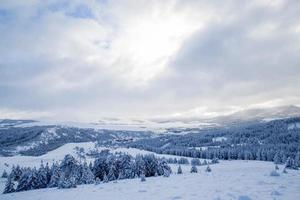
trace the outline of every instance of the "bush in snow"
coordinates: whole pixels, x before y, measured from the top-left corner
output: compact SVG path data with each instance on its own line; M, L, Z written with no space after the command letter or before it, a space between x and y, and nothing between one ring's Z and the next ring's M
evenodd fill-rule
M11 177L8 177L5 187L3 194L15 192L14 185L14 184Z
M207 165L206 172L211 172L211 169L209 165Z
M200 160L198 158L194 158L191 160L191 164L195 166L200 166L201 164Z
M190 172L193 173L197 173L198 172L197 167L193 165L191 168Z
M178 167L177 174L182 174L182 170L180 164Z
M280 175L276 170L272 170L270 174L270 176L280 176Z
M275 170L279 170L279 168L277 164L275 166Z
M8 176L7 172L5 171L7 170L4 170L1 177L3 178L7 178Z

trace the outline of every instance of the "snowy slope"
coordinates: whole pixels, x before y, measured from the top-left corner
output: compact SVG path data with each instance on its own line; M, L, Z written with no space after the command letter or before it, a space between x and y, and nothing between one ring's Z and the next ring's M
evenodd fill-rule
M75 149L75 147L80 147L84 148L85 152L89 152L89 150L94 150L95 148L95 143L91 142L85 142L81 143L69 143L62 146L41 156L23 156L1 157L0 155L0 174L4 169L8 171L9 171L12 165L16 165L19 164L20 166L31 167L39 167L41 163L41 159L44 163L48 163L50 164L56 161L59 161L63 159L66 154L70 154L75 157L77 157ZM158 157L173 158L180 158L180 156L168 155L157 154L149 151L137 149L135 148L121 148L123 147L117 148L98 147L96 148L100 151L106 149L108 149L112 152L122 152L127 153L133 156L135 156L138 154L153 154ZM88 162L94 160L91 158L87 158ZM8 167L5 166L4 163L6 163L10 166ZM186 157L188 159L192 159L190 158Z
M60 190L55 188L35 190L23 192L0 195L0 200L16 200L20 199L25 200L36 200L41 199L45 200L62 199L69 200L67 199L78 200L85 199L94 200L98 199L109 200L116 199L120 200L137 199L149 200L160 199L186 199L190 200L213 199L237 199L241 200L258 199L278 199L293 200L300 199L300 171L289 170L287 174L282 174L278 177L272 177L268 174L275 167L271 162L252 161L223 161L219 164L211 166L213 172L209 173L205 172L205 166L198 167L200 174L189 174L190 166L182 166L183 170L183 175L172 174L169 178L157 177L147 178L146 182L141 183L139 179L122 180L117 183L108 183L97 185L82 185L75 189L68 189ZM3 187L3 179L0 186ZM173 165L174 169L178 166ZM282 170L282 165L279 169Z

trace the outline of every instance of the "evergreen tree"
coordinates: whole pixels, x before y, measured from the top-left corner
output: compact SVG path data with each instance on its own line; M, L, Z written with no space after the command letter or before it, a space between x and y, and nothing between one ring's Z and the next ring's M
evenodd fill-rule
M284 173L286 174L287 172L286 167L284 167L283 172Z
M105 172L104 171L103 180L104 184L105 183L109 182L108 178Z
M194 165L192 165L190 172L193 173L197 173L198 171L196 166Z
M8 178L8 174L7 174L6 170L4 170L1 177L4 178Z
M141 182L145 182L146 181L145 174L143 172L140 176L141 180Z
M72 188L76 188L76 182L75 177L70 177L66 178L64 174L62 174L59 181L58 186L59 189Z
M274 159L273 159L275 164L280 164L281 162L280 154L278 153L276 153L274 157Z
M111 166L111 169L110 167L107 177L109 182L110 181L116 180L115 173L115 166Z
M101 181L100 181L99 177L96 177L95 184L95 185L99 185Z
M295 157L295 165L298 167L300 167L300 152L298 151Z
M19 191L23 191L30 190L31 188L31 187L28 182L29 179L31 175L31 171L27 170L25 171L23 171L23 173L18 182L18 184L16 189L17 193Z
M206 172L211 172L211 169L209 165L207 165Z
M196 166L200 166L201 164L200 160L198 158L194 158L191 160L191 164Z
M10 174L10 175L13 181L19 181L22 175L22 171L19 165L15 166L17 167L13 166Z
M275 170L279 170L279 168L277 164L275 166Z
M80 183L85 184L90 184L94 183L94 176L89 167L88 167L86 162L84 162L82 169L80 181Z
M8 177L5 187L3 194L15 192L14 185L14 184L11 177Z
M182 174L182 170L180 164L178 167L177 174Z
M46 188L48 184L48 180L46 168L44 166L42 162L41 165L37 173L37 178L38 186L36 187L41 188Z
M58 166L57 164L53 164L51 170L52 174L49 182L48 187L58 187L61 175L61 171Z

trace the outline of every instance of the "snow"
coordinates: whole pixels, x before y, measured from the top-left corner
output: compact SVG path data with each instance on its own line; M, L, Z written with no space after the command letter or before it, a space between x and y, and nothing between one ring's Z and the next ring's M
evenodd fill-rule
M300 129L300 122L294 122L296 123L292 123L288 124L288 130L296 129Z
M78 159L79 159L76 154L75 147L80 147L84 148L85 152L89 152L91 150L95 150L95 143L93 142L84 142L80 143L69 143L62 146L41 156L35 157L37 156L21 156L19 155L11 157L0 157L0 174L5 168L8 172L12 165L16 165L19 164L20 166L39 167L42 159L44 163L48 163L50 164L56 161L59 161L63 159L66 154L70 154ZM109 149L112 153L117 152L122 152L127 153L135 157L138 153L143 155L148 154L153 154L158 157L173 158L180 158L180 156L167 155L157 154L149 151L137 149L135 148L114 148L102 147L98 147L96 148L100 151L105 149ZM87 158L87 162L94 160L93 158ZM9 167L5 167L4 164L5 163L9 164ZM190 159L192 158L187 158Z
M5 200L17 199L28 200L36 200L41 199L45 200L60 199L70 199L75 200L88 199L92 200L101 199L105 200L114 199L122 200L129 199L141 199L145 200L162 199L187 199L191 200L208 199L237 199L241 200L256 199L283 199L290 200L300 199L300 175L299 171L289 170L287 174L280 173L280 177L273 177L269 175L274 166L271 162L254 161L223 161L219 164L211 166L212 173L205 172L205 166L198 167L199 173L193 174L189 173L190 165L182 165L183 175L173 174L168 178L162 177L155 177L147 178L146 182L142 182L138 179L121 180L116 183L102 183L99 185L82 185L74 189L58 189L54 188L48 189L43 189L0 195L0 199ZM176 171L178 165L172 165L173 171ZM4 182L2 178L0 185L2 190ZM282 165L279 170L282 171Z
M228 140L227 139L227 137L214 137L216 138L212 138L213 142L220 142Z
M279 169L280 176L276 177L270 176L270 172L274 169L274 164L270 162L258 161L220 161L220 163L211 165L212 173L205 172L206 166L197 166L199 173L189 174L191 165L180 165L183 171L182 175L175 174L179 165L175 164L170 164L174 173L169 177L156 177L146 178L146 182L142 182L138 179L121 180L116 183L102 183L99 185L82 185L74 189L62 189L50 188L7 194L0 194L0 200L36 200L41 199L45 200L62 199L78 200L85 199L93 200L100 199L116 199L120 200L131 199L141 199L145 200L162 199L187 199L191 200L208 199L236 199L240 200L259 199L284 199L291 200L300 199L300 171L294 170L288 170L287 174L282 173L283 166L279 165ZM24 156L0 157L0 173L5 168L4 163L13 164L19 164L22 166L39 166L41 160L51 163L54 160L60 160L68 153L77 156L74 149L76 146L84 148L86 152L95 148L94 142L86 142L84 143L70 143L39 157ZM125 152L134 156L138 154L147 154L152 152L131 148L111 148L111 152ZM4 190L5 179L0 179L0 191ZM166 157L175 157L179 158L179 156L167 155L157 155L155 156ZM99 150L108 148L105 147L99 147Z
M184 134L191 133L191 131L183 131L187 128L201 128L213 126L216 124L195 122L196 123L186 123L178 121L167 122L161 123L163 122L158 122L146 120L139 121L133 120L124 120L126 121L119 120L115 121L103 120L101 122L93 123L72 122L50 121L36 121L17 124L12 124L16 127L21 127L44 126L53 126L70 127L83 128L85 129L90 128L96 130L107 130L140 131L150 131L154 133L161 134ZM182 130L177 133L168 130L170 127L171 129Z

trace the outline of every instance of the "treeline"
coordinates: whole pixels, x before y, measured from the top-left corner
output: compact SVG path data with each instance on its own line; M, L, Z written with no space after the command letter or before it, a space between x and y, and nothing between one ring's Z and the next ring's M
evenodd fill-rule
M82 163L77 161L72 155L66 155L60 163L53 163L50 168L48 164L44 165L42 162L40 168L31 168L27 167L13 166L10 174L6 174L7 178L7 182L3 193L7 193L31 190L35 189L56 187L61 188L72 188L82 184L88 184L113 181L123 179L129 179L139 177L162 176L160 175L169 176L172 172L165 159L156 158L153 154L145 155L138 155L135 157L125 154L117 153L119 154L112 154L106 151L99 153L97 160L95 159L94 163L89 163L89 165L85 162Z
M211 159L216 158L226 160L251 160L274 161L278 163L287 163L288 157L293 169L300 167L299 156L300 158L300 128L290 128L292 124L300 123L300 118L291 118L289 119L285 119L262 123L262 122L230 127L208 129L206 130L201 130L197 133L191 133L183 135L165 135L160 137L135 141L127 146L142 149L162 154L166 154L207 159Z

